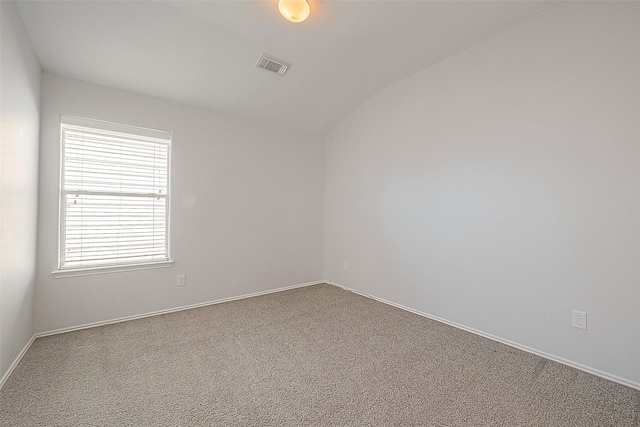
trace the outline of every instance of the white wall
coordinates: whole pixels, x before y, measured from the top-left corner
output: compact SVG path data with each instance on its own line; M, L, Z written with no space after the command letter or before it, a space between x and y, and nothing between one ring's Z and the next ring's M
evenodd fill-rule
M40 69L15 3L2 1L0 5L1 33L0 58L0 123L1 127L0 168L1 181L0 190L0 379L4 377L9 368L33 335L33 307L36 267L36 240L37 226L39 99Z
M323 279L323 251L324 138L128 92L95 85L44 73L42 79L38 284L36 295L36 330L40 332L235 296ZM52 278L51 272L57 268L59 149L59 117L61 113L165 130L173 132L171 167L171 252L176 264L171 268L59 279ZM187 287L176 287L176 274L187 274Z
M640 384L640 4L627 2L581 2L562 5L379 92L327 136L326 160L325 277L338 283ZM588 311L588 331L570 327L571 309Z

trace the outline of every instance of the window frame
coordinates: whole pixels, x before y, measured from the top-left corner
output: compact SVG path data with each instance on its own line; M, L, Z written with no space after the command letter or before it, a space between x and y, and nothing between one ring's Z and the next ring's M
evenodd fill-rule
M57 269L51 272L55 278L104 274L128 271L133 271L171 267L174 262L171 256L171 164L172 132L100 120L68 115L61 115L59 128L60 160L58 199L59 204L58 215ZM167 176L165 202L166 206L165 213L165 238L167 250L167 260L139 262L105 265L92 265L80 267L62 267L63 258L62 251L62 242L67 212L65 208L65 197L68 192L64 187L65 179L65 158L64 129L72 127L90 129L105 132L112 132L141 137L148 137L167 140L167 163L166 170Z

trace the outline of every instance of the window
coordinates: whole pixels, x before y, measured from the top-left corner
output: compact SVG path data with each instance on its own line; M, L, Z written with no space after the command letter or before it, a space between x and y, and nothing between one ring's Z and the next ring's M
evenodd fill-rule
M59 277L70 273L91 274L109 271L170 266L169 247L169 165L171 134L167 132L68 116L61 116L61 170L60 203L59 265L55 275Z

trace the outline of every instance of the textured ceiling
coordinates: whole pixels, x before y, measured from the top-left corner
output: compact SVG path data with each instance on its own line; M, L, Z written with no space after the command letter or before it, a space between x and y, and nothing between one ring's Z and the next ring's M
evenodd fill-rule
M334 1L310 0L312 11L309 20L295 25L280 17L275 1L54 1L20 1L18 5L39 60L45 71L104 85L186 103L318 134L325 134L374 93L391 84L554 6L557 2L531 1ZM292 63L289 71L283 77L253 67L262 51Z

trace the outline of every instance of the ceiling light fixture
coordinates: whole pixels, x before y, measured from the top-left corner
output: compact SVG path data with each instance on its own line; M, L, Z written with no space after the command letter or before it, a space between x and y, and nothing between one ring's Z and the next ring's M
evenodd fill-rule
M278 0L278 7L279 11L283 17L289 21L294 23L298 23L303 21L307 19L310 13L310 7L307 0Z

